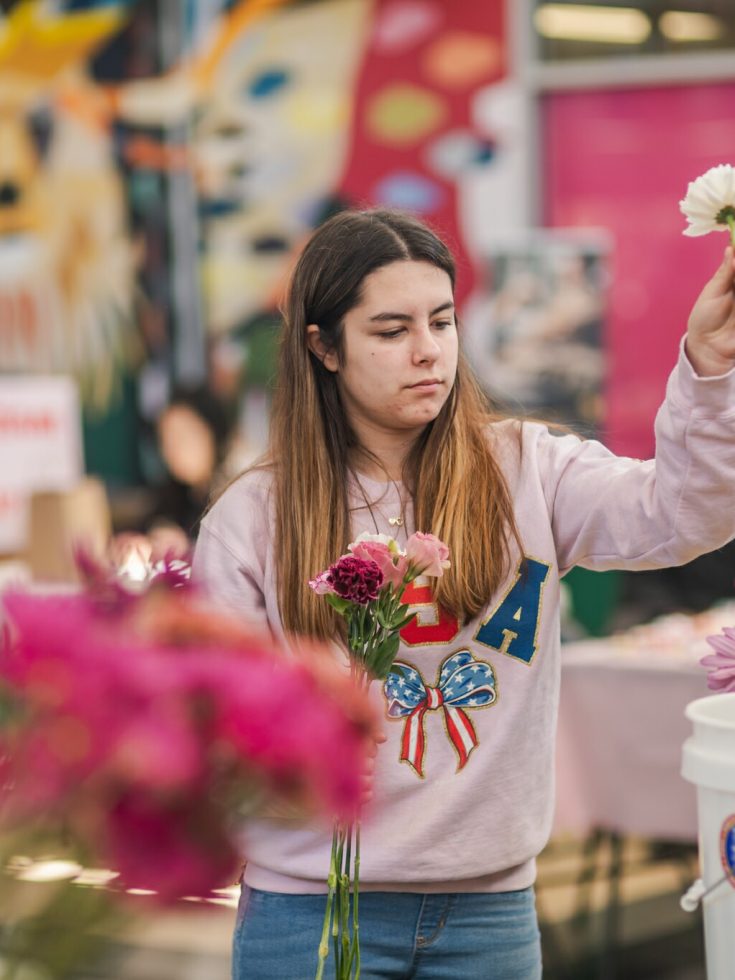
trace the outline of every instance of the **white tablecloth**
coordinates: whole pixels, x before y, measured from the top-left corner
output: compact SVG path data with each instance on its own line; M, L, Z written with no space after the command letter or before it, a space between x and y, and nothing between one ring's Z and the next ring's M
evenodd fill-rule
M703 637L735 623L735 605L729 604L694 617L673 616L614 638L568 644L563 649L562 681L557 750L557 805L554 832L587 833L592 827L666 840L697 841L696 788L680 776L682 743L691 733L691 724L683 715L688 702L711 693L706 686L706 671L697 661L710 650Z

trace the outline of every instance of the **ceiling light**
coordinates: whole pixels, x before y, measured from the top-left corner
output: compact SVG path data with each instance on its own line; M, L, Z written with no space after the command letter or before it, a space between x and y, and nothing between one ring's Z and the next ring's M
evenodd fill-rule
M547 3L539 7L534 14L534 23L539 34L552 39L638 45L647 40L652 28L651 21L642 11L632 8Z
M667 11L660 17L658 22L661 33L671 41L678 42L712 41L718 39L724 35L724 25L720 19L710 14L679 11Z

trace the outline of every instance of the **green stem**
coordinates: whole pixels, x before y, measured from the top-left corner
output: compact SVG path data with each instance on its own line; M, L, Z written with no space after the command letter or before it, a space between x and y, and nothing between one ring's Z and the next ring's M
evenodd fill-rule
M335 974L338 979L342 977L343 964L342 945L341 941L344 894L344 887L343 870L345 833L344 826L339 824L336 870L336 895L335 910L332 923L332 934L335 956Z
M339 899L339 893L337 896L332 929L332 937L335 965L335 977L340 978L340 952L339 939L336 930L338 917Z
M363 665L365 661L366 642L365 635L365 629L367 614L367 606L363 606L361 609L360 620L360 629L361 657Z
M328 890L326 907L318 953L318 962L315 980L322 980L329 947L329 934L332 917L332 913L337 880L336 857L338 830L336 823L333 832L329 874L328 879Z
M354 960L355 971L354 975L356 979L360 977L360 968L361 964L360 955L359 917L359 885L360 863L360 823L358 819L355 825L355 851L353 885L353 930L352 945L350 959L350 971Z
M729 212L726 216L726 221L729 227L730 231L731 244L735 247L735 215Z
M346 827L346 838L347 842L344 865L342 871L342 899L340 911L340 921L342 956L342 976L349 977L350 961L349 907L350 899L350 873L352 857L352 840L353 832L352 823Z

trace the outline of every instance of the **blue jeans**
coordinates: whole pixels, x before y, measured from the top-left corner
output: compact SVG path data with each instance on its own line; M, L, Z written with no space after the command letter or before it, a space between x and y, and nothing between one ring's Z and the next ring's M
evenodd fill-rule
M541 952L533 888L503 893L435 894L364 892L360 894L361 980L388 978L392 980L541 980ZM322 895L295 895L267 892L243 887L233 945L233 980L314 980L326 898ZM335 977L332 944L324 977Z

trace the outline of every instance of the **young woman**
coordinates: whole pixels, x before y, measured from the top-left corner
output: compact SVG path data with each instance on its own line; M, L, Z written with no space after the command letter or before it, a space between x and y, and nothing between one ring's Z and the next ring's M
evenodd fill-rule
M695 305L656 425L656 461L616 458L600 444L491 414L459 351L454 298L455 265L446 246L418 220L389 211L342 212L316 231L296 264L286 305L279 378L267 460L231 485L203 520L193 570L215 596L283 638L291 633L335 639L339 627L327 603L312 594L306 582L335 559L361 531L387 533L401 541L414 530L432 531L450 546L452 566L435 589L415 584L409 597L418 619L404 629L398 659L412 667L413 703L394 683L377 690L385 707L385 741L377 752L373 808L362 830L360 904L362 977L533 980L542 974L533 892L534 861L551 832L554 733L560 672L559 580L572 567L646 569L685 562L735 537L732 487L735 483L735 264L731 248ZM313 977L323 912L330 830L265 821L246 827L244 846L248 860L235 938L233 976L238 980ZM464 735L443 724L457 674L448 659L461 650L471 655L462 675ZM424 741L402 738L418 692L425 695ZM466 696L473 682L483 697Z

